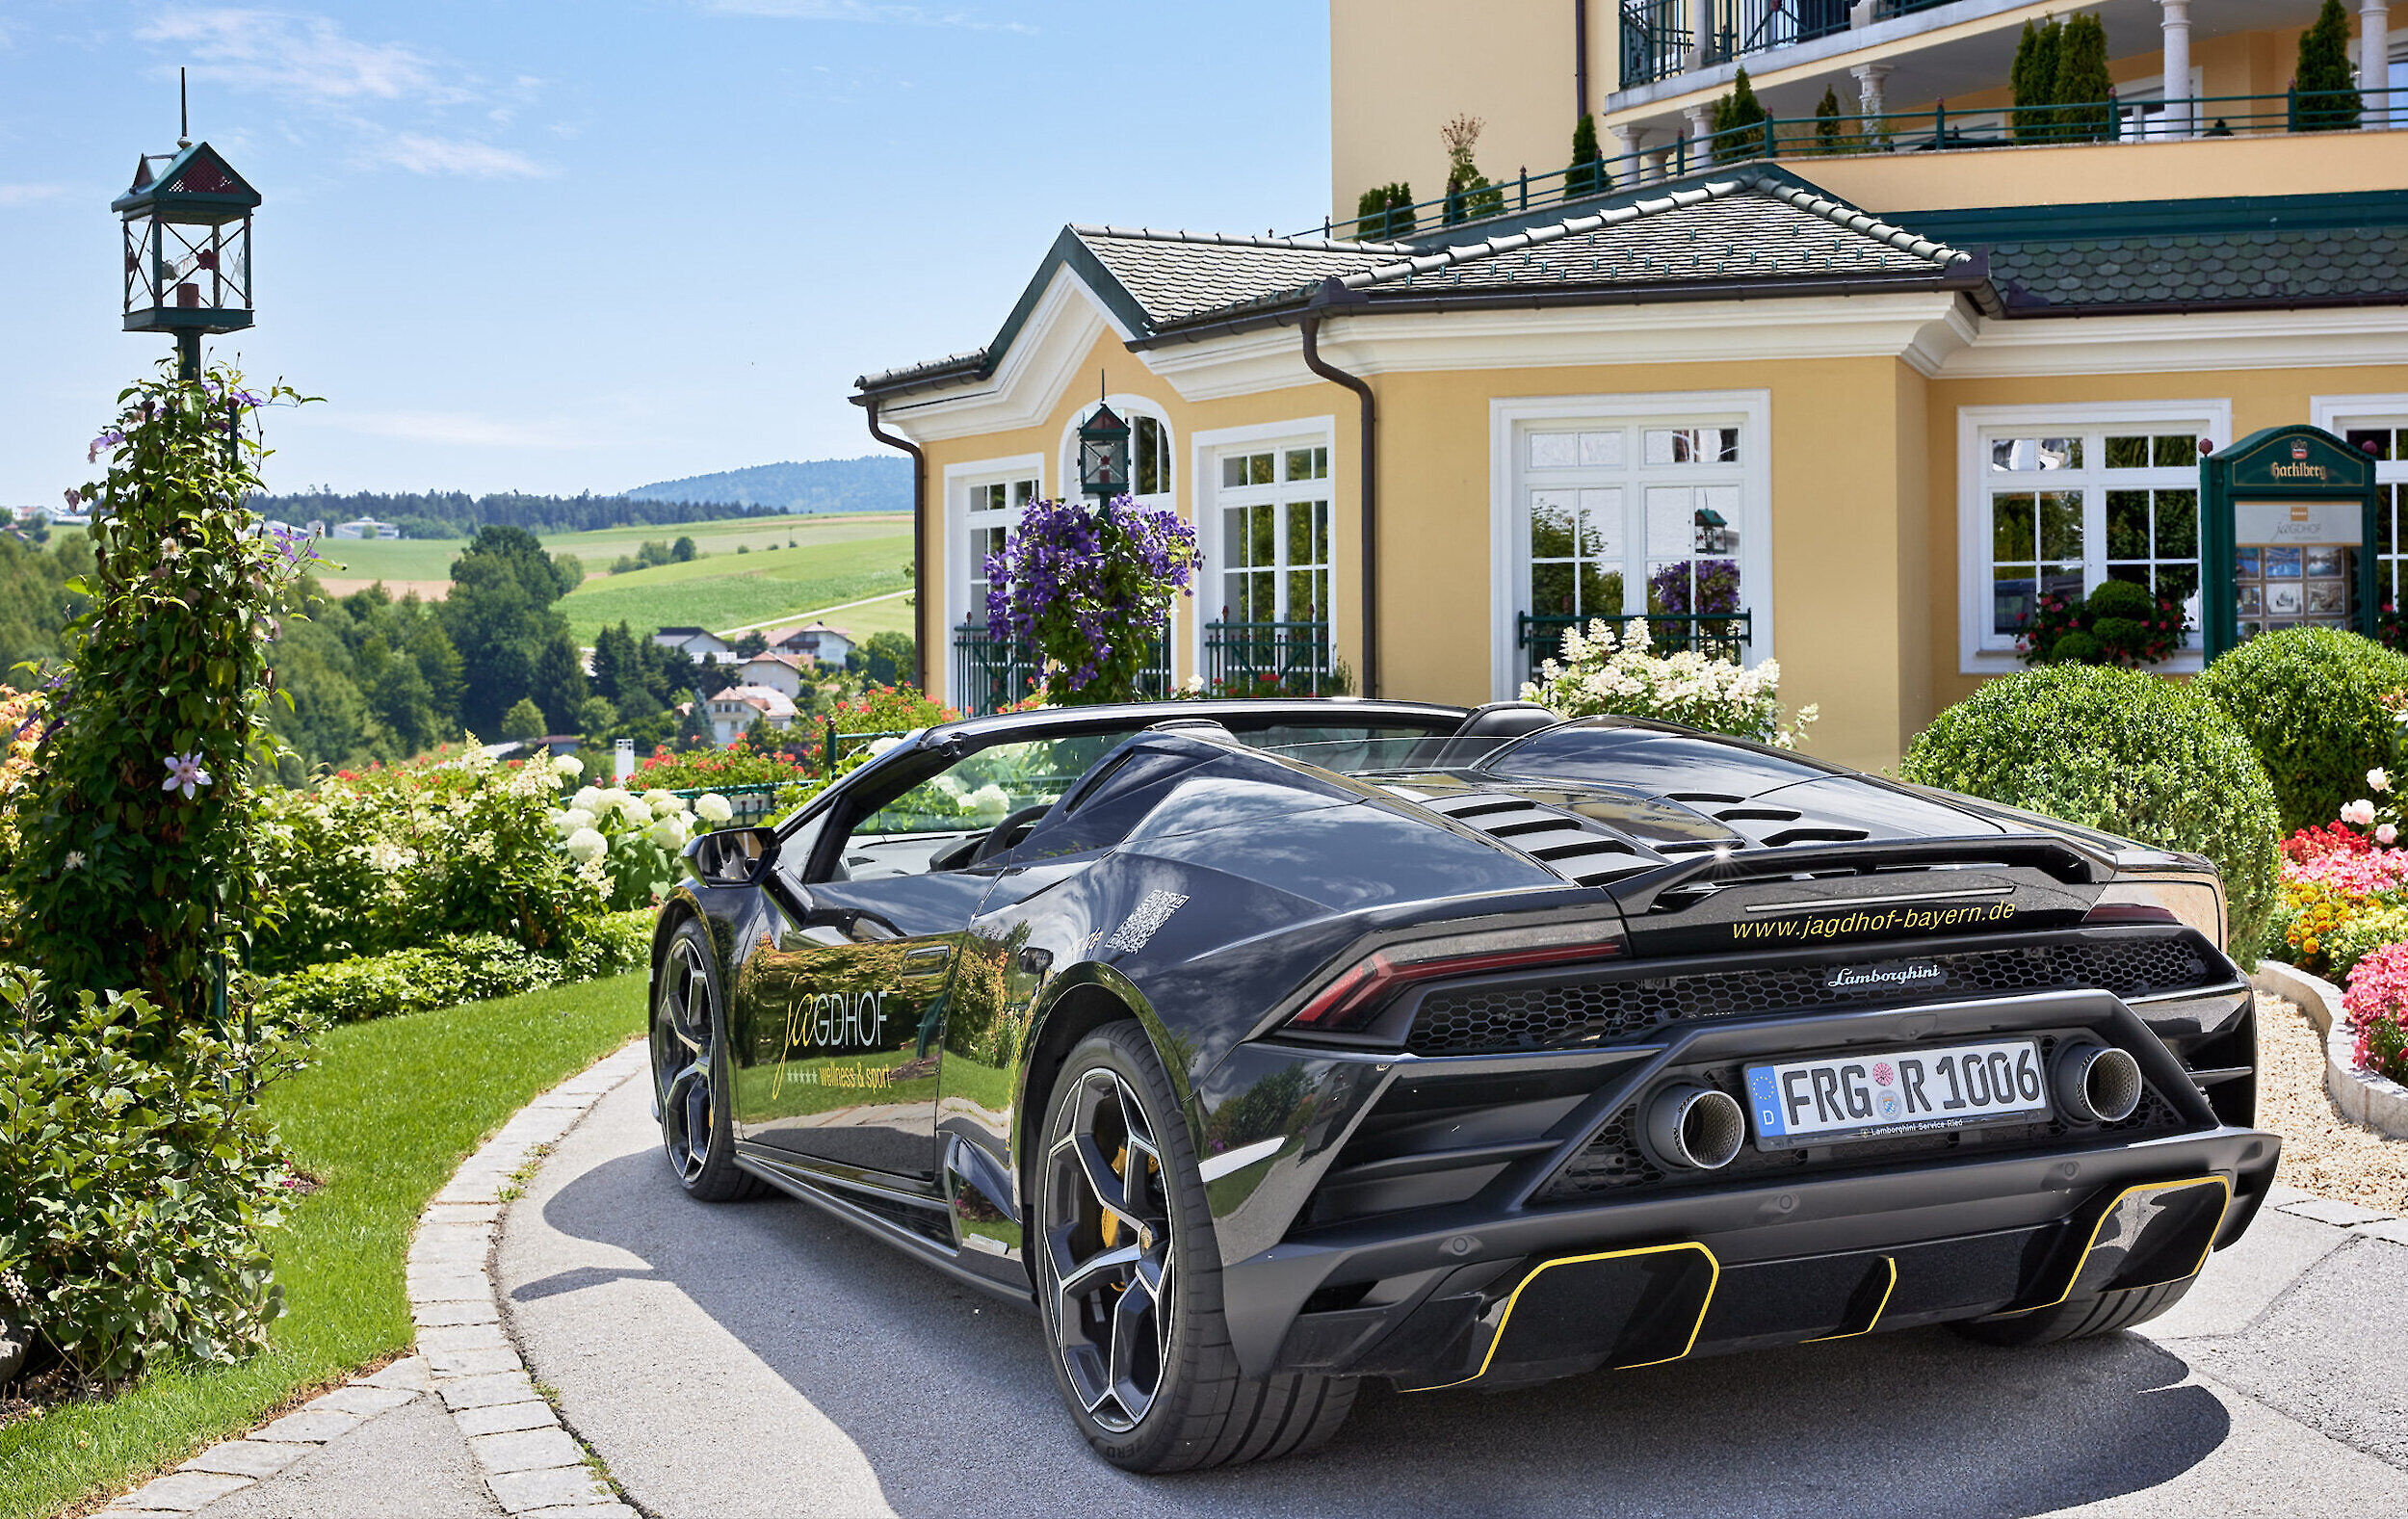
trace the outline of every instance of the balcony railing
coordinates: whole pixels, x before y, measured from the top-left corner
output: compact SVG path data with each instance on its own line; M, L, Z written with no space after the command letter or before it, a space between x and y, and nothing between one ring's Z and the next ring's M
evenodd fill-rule
M1328 621L1216 622L1204 626L1204 675L1207 691L1217 694L1254 695L1317 695L1340 694L1341 684L1334 672Z
M952 703L967 716L988 715L1027 699L1043 679L1043 661L1032 646L1017 642L992 639L982 624L967 623L955 628ZM1167 643L1158 638L1150 645L1148 661L1139 677L1140 699L1168 700L1171 687Z
M1429 236L1440 226L1519 215L1702 170L1717 162L1898 153L2016 145L2164 142L2197 137L2258 136L2408 125L2408 87L2383 89L2155 99L1987 109L1973 116L1939 103L1930 110L1832 118L1779 118L1651 149L1534 174L1526 170L1495 187L1498 210L1475 217L1477 196L1440 196L1358 219L1329 220L1293 235L1379 240Z
M1702 11L1705 20L1701 66L1723 63L1845 31L1849 27L1850 0L1625 0L1621 14L1622 37L1620 84L1625 89L1676 76L1692 66L1690 16Z
M1540 666L1547 660L1560 658L1564 632L1601 621L1614 628L1618 637L1627 633L1630 623L1643 620L1647 625L1651 650L1662 657L1688 649L1736 664L1741 662L1752 634L1752 612L1741 611L1734 613L1588 615L1517 614L1517 644L1526 680L1537 680Z

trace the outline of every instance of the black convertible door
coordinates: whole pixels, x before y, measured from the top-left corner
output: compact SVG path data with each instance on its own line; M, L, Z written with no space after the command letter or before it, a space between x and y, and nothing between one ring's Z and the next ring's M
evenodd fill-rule
M737 995L746 1009L753 1051L738 1111L744 1139L816 1161L921 1180L932 1180L936 1162L937 1037L963 931L991 882L990 876L945 873L816 883L806 889L808 911L780 892L772 930L743 964Z

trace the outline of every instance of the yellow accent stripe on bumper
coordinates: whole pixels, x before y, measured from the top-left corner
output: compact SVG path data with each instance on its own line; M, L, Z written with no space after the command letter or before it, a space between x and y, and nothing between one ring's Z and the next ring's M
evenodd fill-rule
M2020 1317L2060 1305L2068 1299L2081 1277L2091 1254L2098 1248L2100 1232L2127 1198L2141 1194L2181 1190L2207 1185L2219 1186L2224 1192L2224 1206L2215 1228L2209 1230L2208 1242L2190 1270L2165 1281L2140 1284L2129 1290L2143 1290L2194 1276L2204 1268L2233 1199L2232 1180L2218 1174L2131 1186L2118 1192L2103 1209L2060 1293L2051 1300L2022 1309L2010 1310L1988 1316L1991 1320Z
M1524 1291L1544 1272L1557 1267L1678 1251L1694 1251L1704 1257L1710 1269L1709 1284L1688 1338L1678 1354L1652 1361L1617 1366L1612 1370L1628 1370L1669 1363L1686 1357L1693 1348L1712 1304L1720 1272L1719 1260L1702 1244L1688 1242L1557 1258L1543 1262L1520 1281L1507 1298L1479 1368L1467 1377L1454 1382L1411 1390L1428 1392L1462 1386L1479 1379L1487 1373Z
M1869 1335L1876 1327L1897 1286L1898 1277L1895 1257L1886 1255L1881 1258L1888 1270L1888 1279L1871 1317L1863 1327L1814 1338L1799 1342L1803 1344L1823 1343Z

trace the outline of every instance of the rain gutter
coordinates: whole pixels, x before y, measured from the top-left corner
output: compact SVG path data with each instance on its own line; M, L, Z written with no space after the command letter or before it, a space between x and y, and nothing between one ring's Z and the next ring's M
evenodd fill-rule
M929 601L925 591L924 562L928 485L928 464L924 450L906 438L887 432L880 425L878 397L872 395L851 398L865 408L870 433L876 441L904 451L913 461L913 637L912 685L924 694L928 691L925 621Z
M1374 394L1366 380L1333 366L1322 356L1319 348L1320 327L1326 315L1360 306L1364 298L1332 279L1323 281L1301 315L1301 354L1306 367L1319 377L1353 391L1359 400L1359 491L1362 694L1368 698L1378 695L1377 494L1376 413Z

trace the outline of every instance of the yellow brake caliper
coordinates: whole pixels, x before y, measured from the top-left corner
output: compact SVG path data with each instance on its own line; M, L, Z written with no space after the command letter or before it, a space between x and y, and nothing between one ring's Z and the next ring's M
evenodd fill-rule
M1104 1247L1108 1249L1115 1247L1120 1221L1116 1214L1106 1209L1100 1226L1100 1234ZM1111 1166L1114 1175L1125 1179L1128 1149L1124 1143L1115 1156ZM1149 1173L1158 1172L1159 1165L1150 1156L1147 1163Z

